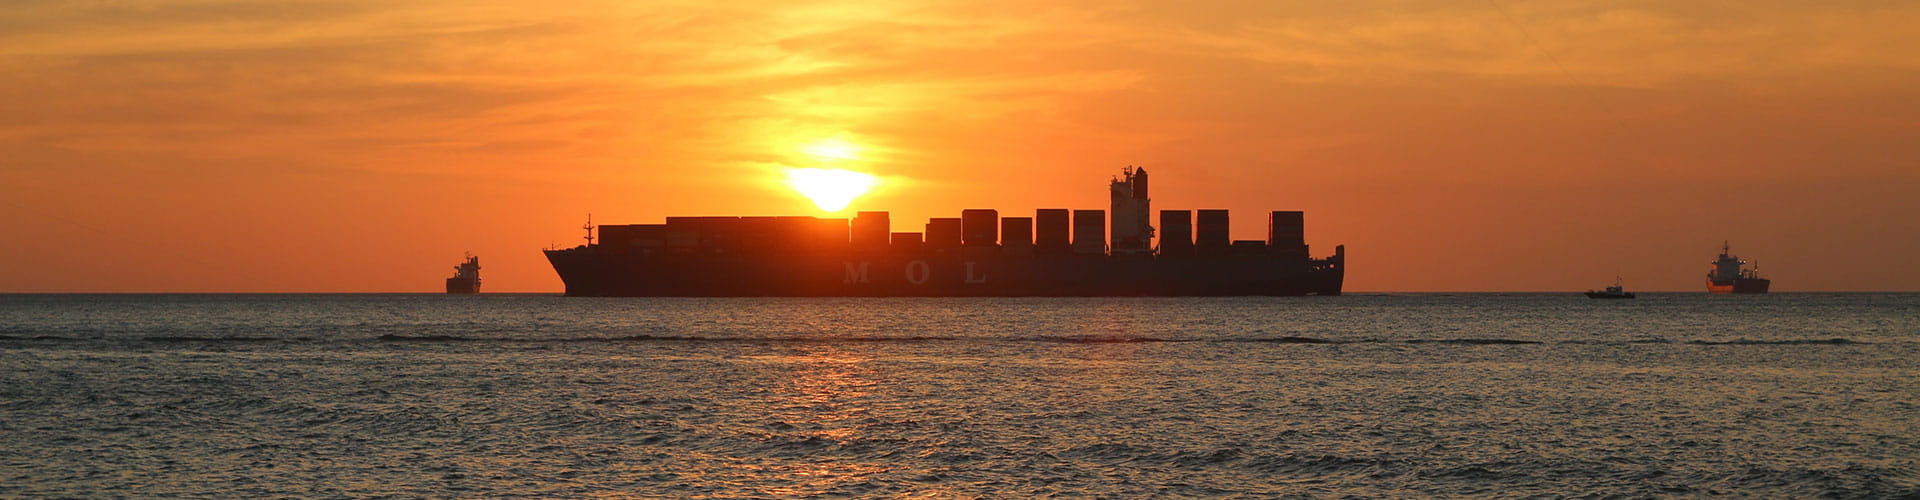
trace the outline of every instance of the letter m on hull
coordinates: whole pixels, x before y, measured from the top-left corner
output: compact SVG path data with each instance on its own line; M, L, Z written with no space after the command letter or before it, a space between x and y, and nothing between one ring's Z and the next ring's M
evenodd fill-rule
M844 268L843 283L849 284L860 283L870 283L870 263L866 262L861 262L857 264L853 262L844 262Z

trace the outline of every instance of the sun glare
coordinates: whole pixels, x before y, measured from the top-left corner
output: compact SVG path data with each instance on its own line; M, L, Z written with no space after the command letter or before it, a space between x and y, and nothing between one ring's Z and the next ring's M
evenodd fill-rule
M843 138L835 137L808 144L801 149L806 153L824 160L854 160L860 149L851 142Z
M878 181L871 174L837 169L797 168L788 170L788 183L793 189L810 199L821 210L832 212L843 210L855 199L869 191Z

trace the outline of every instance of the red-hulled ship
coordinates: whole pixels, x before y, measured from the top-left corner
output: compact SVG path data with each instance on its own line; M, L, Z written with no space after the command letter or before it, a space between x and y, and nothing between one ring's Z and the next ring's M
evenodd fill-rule
M1728 244L1723 241L1723 249L1707 275L1708 289L1710 293L1753 294L1768 293L1770 280L1760 277L1757 272L1757 264L1752 268L1742 269L1748 262L1732 255Z
M667 217L664 224L598 225L598 244L589 222L586 245L544 252L571 296L1127 296L1340 295L1344 273L1344 249L1337 246L1330 257L1311 258L1303 236L1303 212L1271 211L1265 240L1230 240L1227 210L1161 210L1158 230L1151 225L1146 170L1129 169L1109 183L1110 210L1039 209L1032 217L1002 217L992 209L962 210L959 217L930 219L922 232L891 232L888 212L859 212L853 220L806 217Z

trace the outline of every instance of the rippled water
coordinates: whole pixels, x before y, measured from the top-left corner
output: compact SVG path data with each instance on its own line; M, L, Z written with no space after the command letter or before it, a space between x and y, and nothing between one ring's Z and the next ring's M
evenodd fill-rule
M1219 299L613 299L515 295L0 295L0 496L747 496L1519 496L1732 494L1879 498L1920 494L1920 294L1778 294L1750 297L1650 293L1631 301L1592 301L1576 295L1472 294Z

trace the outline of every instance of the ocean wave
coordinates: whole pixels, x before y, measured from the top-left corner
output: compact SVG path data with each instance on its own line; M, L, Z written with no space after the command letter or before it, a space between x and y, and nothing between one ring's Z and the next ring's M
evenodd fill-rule
M74 340L67 337L56 336L52 335L22 336L0 335L0 341L47 341L70 340Z
M1771 340L1740 339L1724 341L1713 341L1697 340L1685 342L1692 345L1838 345L1861 344L1865 343L1843 338L1832 338L1830 339L1805 339Z
M1284 337L1270 338L1255 338L1223 339L1222 342L1272 343L1293 344L1325 344L1348 343L1352 341L1340 341L1309 337L1289 336Z
M485 340L492 340L490 339L474 338L449 335L423 335L415 336L388 334L384 334L374 339L381 341L404 342L455 342Z
M266 337L239 336L202 337L186 336L145 336L136 339L151 342L279 342L283 341L290 342L308 341L312 339L303 337L278 338Z
M1543 344L1543 341L1514 339L1490 338L1460 338L1458 339L1419 339L1405 340L1404 343L1415 344L1431 343L1440 344L1483 345L1514 345Z
M1765 491L1778 492L1785 496L1840 498L1913 498L1920 495L1920 481L1911 467L1873 467L1856 464L1850 464L1842 467L1809 468L1752 466L1743 471L1716 477L1699 473L1693 479L1716 486L1709 491L1716 493L1723 489L1742 491Z
M1118 335L1071 335L1067 336L1042 336L1023 339L1027 341L1094 344L1115 343L1142 343L1165 342L1190 342L1195 340L1189 339L1169 339L1157 337Z

